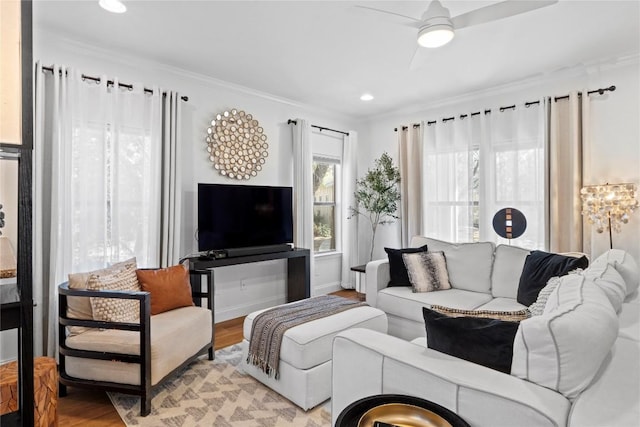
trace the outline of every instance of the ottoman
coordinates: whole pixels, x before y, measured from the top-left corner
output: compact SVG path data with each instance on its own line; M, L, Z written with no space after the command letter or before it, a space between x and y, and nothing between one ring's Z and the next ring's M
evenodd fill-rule
M335 335L344 330L352 328L365 328L387 333L387 316L383 311L369 306L359 306L333 315L305 323L287 330L284 334L280 352L279 379L270 377L257 367L246 362L253 320L262 310L251 313L244 319L242 347L243 351L242 368L245 372L305 410L312 408L330 398L331 393L332 346Z

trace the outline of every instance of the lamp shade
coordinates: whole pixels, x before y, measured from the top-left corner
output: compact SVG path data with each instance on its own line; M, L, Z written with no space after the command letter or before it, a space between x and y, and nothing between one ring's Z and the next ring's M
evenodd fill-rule
M621 184L610 184L586 186L581 189L581 196L583 207L582 213L590 223L594 224L598 233L611 229L617 232L621 232L621 224L628 223L630 215L639 205L637 198L636 185L632 183L625 183Z

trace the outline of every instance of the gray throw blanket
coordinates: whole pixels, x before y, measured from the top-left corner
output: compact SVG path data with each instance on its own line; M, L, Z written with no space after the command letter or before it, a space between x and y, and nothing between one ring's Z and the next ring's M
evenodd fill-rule
M252 324L249 349L247 362L257 366L270 377L274 375L275 379L279 379L279 366L280 352L283 336L288 329L302 324L311 321L325 317L353 308L366 305L366 303L331 295L326 295L307 299L294 303L273 308L258 314Z

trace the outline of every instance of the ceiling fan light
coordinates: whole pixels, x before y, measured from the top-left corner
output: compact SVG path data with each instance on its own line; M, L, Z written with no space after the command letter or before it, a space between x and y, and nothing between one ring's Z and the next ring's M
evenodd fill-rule
M448 24L439 24L437 25L433 25L420 29L418 36L418 45L429 48L435 48L440 47L450 42L454 36L454 32L452 26Z
M122 13L126 12L127 8L126 7L120 0L99 0L99 5L104 9L110 12L115 13Z

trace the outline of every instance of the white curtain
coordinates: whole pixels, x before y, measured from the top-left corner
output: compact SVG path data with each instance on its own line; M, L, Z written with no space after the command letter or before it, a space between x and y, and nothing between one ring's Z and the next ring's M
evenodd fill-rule
M341 232L342 242L341 248L342 254L342 287L346 289L355 289L355 272L351 271L350 268L359 264L358 257L358 217L357 215L350 218L350 207L356 207L356 201L354 195L357 176L357 143L358 141L357 132L351 131L343 137L342 166L341 207L341 219L340 223L342 228Z
M583 182L583 157L584 137L588 135L589 111L589 97L586 95L581 98L577 92L573 91L569 95L568 99L550 100L550 123L548 147L548 208L547 245L550 251L559 252L584 251L583 238L583 227L580 192Z
M474 234L478 232L474 227L474 215L477 216L478 182L474 178L474 172L477 168L479 144L479 133L470 124L477 119L439 121L435 124L424 126L423 186L423 219L424 235L443 240L457 242L474 241ZM411 174L408 179L416 179Z
M313 196L312 169L313 155L311 137L311 128L309 122L303 119L296 119L292 124L293 179L294 217L294 243L296 247L309 249L311 252L310 273L311 287L312 296L314 292L313 279L314 281L313 236Z
M161 240L159 266L166 267L176 264L180 258L180 237L182 199L181 160L180 128L181 124L181 97L178 93L167 91L163 97L162 110L162 121L163 125L162 140L162 189Z
M514 109L493 108L490 114L468 114L424 126L424 151L422 167L424 235L454 242L491 241L498 243L509 243L494 232L492 224L493 217L497 211L507 207L515 208L523 212L527 221L527 230L513 243L519 246L535 249L545 248L544 181L544 146L546 134L546 100L540 100L540 104L519 105ZM405 185L409 186L417 181L418 174L407 174Z
M482 132L480 156L480 208L480 241L492 241L498 244L506 244L510 242L498 236L493 229L492 222L495 213L506 207L515 208L522 212L526 218L527 226L523 235L512 241L515 245L532 249L541 249L545 248L544 203L544 149L546 130L546 100L542 99L538 104L521 105L508 109L493 108L491 114L481 119Z
M422 211L423 207L423 182L422 178L423 148L422 133L423 125L419 126L410 125L398 128L399 168L401 177L400 188L401 196L400 205L401 241L402 247L408 247L412 236L423 235Z
M142 85L134 84L131 90L119 88L117 78L112 79L115 85L108 88L106 76L101 76L99 83L84 79L79 71L55 65L53 74L43 73L39 63L36 68L35 110L34 243L34 283L42 283L40 294L45 312L41 313L44 341L43 353L54 355L57 348L57 286L64 281L69 273L93 270L135 256L140 267L154 267L159 265L162 136L162 96L156 87L151 94L146 94Z

